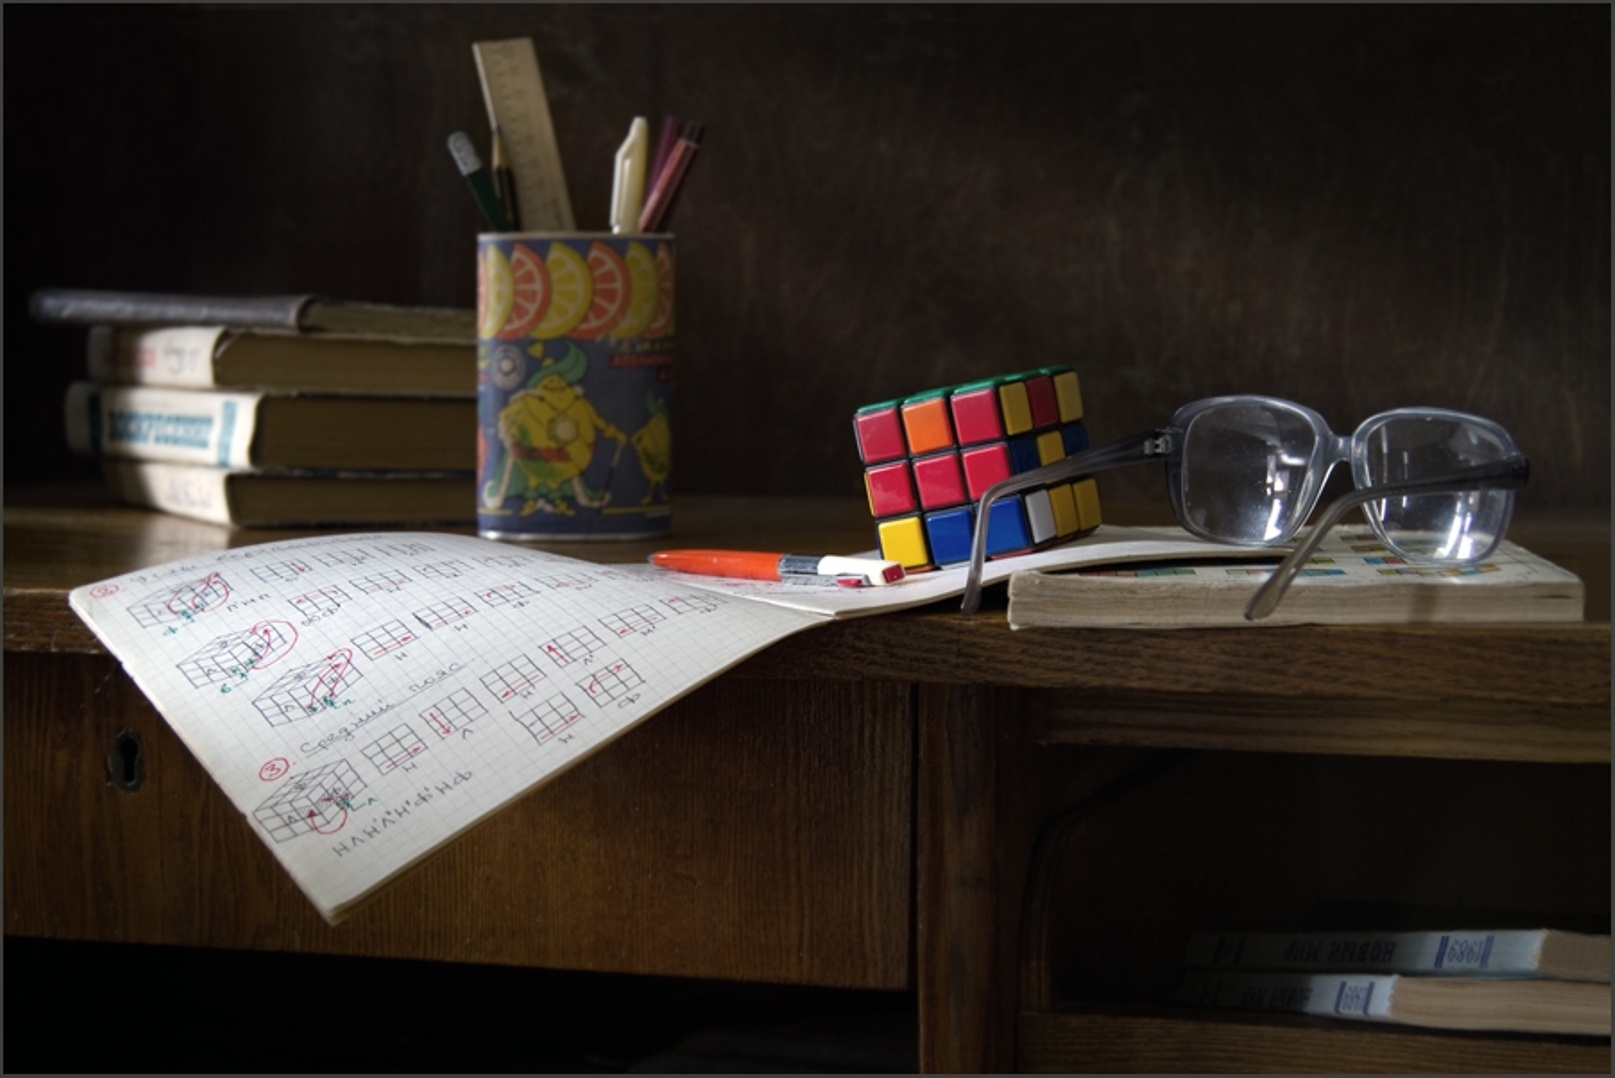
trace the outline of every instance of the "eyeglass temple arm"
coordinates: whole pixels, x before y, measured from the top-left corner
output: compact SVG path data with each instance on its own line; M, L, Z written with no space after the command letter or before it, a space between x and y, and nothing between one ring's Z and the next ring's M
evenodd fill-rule
M1166 457L1172 452L1176 432L1169 428L1161 428L1088 450L1000 481L984 492L978 502L966 585L961 604L961 612L972 615L979 607L989 511L998 498L1072 477Z
M1248 601L1244 616L1251 621L1263 619L1272 613L1293 581L1334 526L1351 510L1366 503L1392 497L1496 489L1518 489L1526 484L1529 474L1529 458L1519 455L1497 462L1454 471L1435 479L1389 484L1354 491L1337 499Z

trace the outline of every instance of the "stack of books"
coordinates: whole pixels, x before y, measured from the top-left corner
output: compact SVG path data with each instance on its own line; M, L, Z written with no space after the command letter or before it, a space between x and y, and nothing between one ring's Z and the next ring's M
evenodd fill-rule
M124 501L215 523L255 527L348 524L421 524L467 522L475 519L477 353L473 311L350 303L303 295L241 299L48 289L33 296L33 314L43 321L88 325L87 378L70 386L65 405L67 441L75 451L99 456L108 488Z
M1180 1002L1202 1007L1231 1007L1446 1029L1610 1037L1611 1031L1611 937L1550 929L1523 930L1390 932L1204 933L1190 937L1179 993Z

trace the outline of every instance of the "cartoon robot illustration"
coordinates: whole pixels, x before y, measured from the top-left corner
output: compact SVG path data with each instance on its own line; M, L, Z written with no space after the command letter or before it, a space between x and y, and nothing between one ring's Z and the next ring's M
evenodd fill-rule
M593 459L600 434L618 443L612 467L629 441L628 435L599 414L578 385L588 365L588 356L568 341L566 355L558 360L548 356L522 389L513 394L498 416L498 434L504 457L491 463L494 474L482 491L484 504L491 509L515 494L522 498L521 516L539 511L568 516L577 513L572 503L595 508L603 507L610 498L610 491L596 492L585 480L584 473Z

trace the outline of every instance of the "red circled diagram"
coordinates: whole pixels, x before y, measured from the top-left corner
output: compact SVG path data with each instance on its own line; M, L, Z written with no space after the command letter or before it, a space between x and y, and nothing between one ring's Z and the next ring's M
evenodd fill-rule
M276 757L263 764L258 773L259 780L267 782L275 781L287 774L290 769L289 761L283 757Z

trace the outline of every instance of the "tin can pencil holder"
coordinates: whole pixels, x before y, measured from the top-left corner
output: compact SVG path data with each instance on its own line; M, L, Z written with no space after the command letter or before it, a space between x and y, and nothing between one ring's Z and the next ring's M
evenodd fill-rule
M674 348L674 240L671 234L558 233L485 233L478 236L478 530L484 537L521 541L632 539L665 535L670 529L671 404Z

